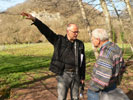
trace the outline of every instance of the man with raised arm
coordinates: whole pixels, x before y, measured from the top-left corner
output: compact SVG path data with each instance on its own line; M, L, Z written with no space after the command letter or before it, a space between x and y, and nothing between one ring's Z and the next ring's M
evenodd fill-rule
M38 19L34 17L30 14L26 13L23 12L21 15L33 21L33 23L39 30L47 39L54 47L54 51L52 59L50 65L50 71L55 72L53 73L57 74L56 78L58 83L57 86L58 96L58 100L66 100L69 87L70 89L71 100L79 100L79 88L80 82L83 83L84 83L85 77L85 67L86 69L85 62L85 55L84 46L83 42L77 39L78 34L79 32L78 28L76 24L69 24L67 27L67 33L65 36L59 35L58 35L51 30L48 26L43 23Z

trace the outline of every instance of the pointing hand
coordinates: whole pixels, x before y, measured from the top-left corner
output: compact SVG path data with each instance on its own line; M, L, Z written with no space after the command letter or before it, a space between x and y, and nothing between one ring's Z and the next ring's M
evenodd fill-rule
M35 16L34 18L31 14L23 12L21 14L24 18L29 19L33 21L35 21Z

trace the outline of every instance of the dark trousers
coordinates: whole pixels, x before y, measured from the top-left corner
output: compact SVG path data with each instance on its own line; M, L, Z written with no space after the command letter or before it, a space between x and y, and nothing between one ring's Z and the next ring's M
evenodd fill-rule
M59 76L57 76L57 81L58 81L57 85L58 99L59 100L66 100L68 91L69 87L70 89L71 100L79 100L79 90L80 80L78 75L77 75L73 72L64 72L63 75Z

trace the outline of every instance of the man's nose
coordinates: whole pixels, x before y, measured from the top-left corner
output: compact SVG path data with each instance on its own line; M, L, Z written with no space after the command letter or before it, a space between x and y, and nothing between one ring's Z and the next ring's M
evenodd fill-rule
M78 32L76 32L75 34L77 37L78 33Z

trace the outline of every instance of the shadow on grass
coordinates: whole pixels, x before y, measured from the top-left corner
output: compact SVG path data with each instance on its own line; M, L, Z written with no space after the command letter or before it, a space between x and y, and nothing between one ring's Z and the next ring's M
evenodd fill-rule
M39 56L41 57L33 56L0 56L0 63L1 61L0 66L0 75L7 75L11 73L26 72L31 70L36 69L43 67L48 67L51 59L51 57L47 56Z
M11 89L19 87L25 85L33 84L33 83L43 80L45 80L51 77L54 77L56 75L49 75L47 76L41 77L37 79L35 79L31 81L22 83L23 84L17 84L13 86L10 87L4 91L4 93L0 98L0 100L3 100L10 97L10 93Z
M36 56L14 56L8 55L4 56L0 56L0 63L1 61L0 66L0 81L1 83L0 84L2 88L2 85L7 85L6 88L2 89L0 89L1 94L0 95L2 94L2 97L1 95L0 100L3 100L9 97L10 95L10 93L11 89L19 87L26 85L31 84L38 81L47 79L56 75L50 75L46 73L48 75L44 75L38 78L34 78L31 80L26 81L28 82L22 82L24 83L19 82L21 77L18 76L19 78L17 79L17 75L21 74L19 75L23 76L21 75L28 73L26 72L34 71L38 70L42 68L46 68L46 71L49 66L50 60L51 60L51 56L38 56L40 57ZM19 81L15 83L14 81ZM1 81L4 80L3 82ZM8 79L8 83L7 81Z
M1 87L2 85L6 85L6 87L3 91L2 90L3 94L0 98L0 100L5 100L3 99L9 98L10 94L10 92L13 88L17 88L25 85L33 84L35 82L47 79L56 75L45 75L44 77L44 75L38 78L36 78L29 73L30 71L34 71L33 72L39 69L41 70L41 68L46 68L47 71L48 68L51 60L51 56L16 56L10 55L6 55L4 56L0 56L0 62L1 60L0 67L0 79L4 78L4 82L0 83ZM87 51L86 54L86 56L89 62L91 59L95 59L93 51ZM22 75L26 75L32 78L32 80L28 80L28 82L25 82L25 81L22 83L18 81L21 81ZM56 96L52 91L51 92L52 94ZM47 88L49 91L51 90ZM42 84L44 85L43 82ZM20 77L19 75L20 73ZM46 86L45 87L46 89Z

